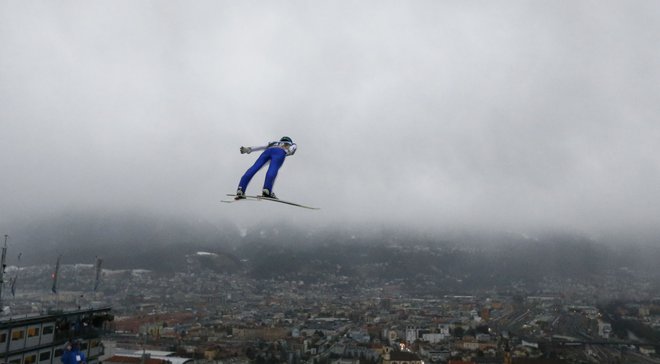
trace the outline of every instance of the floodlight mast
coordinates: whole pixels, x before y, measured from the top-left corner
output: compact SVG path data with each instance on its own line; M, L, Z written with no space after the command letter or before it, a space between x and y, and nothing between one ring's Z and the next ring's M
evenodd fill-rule
M4 285L4 277L6 265L7 242L9 236L5 233L4 245L2 249L1 259L0 272L0 312L3 312L2 289Z

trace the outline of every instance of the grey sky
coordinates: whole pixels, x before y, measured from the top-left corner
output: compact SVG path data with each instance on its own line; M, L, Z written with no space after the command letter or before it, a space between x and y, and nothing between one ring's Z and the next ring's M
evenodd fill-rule
M174 211L215 221L262 223L274 216L310 225L349 221L522 229L537 227L594 231L647 229L660 223L660 13L658 1L566 1L328 1L324 2L144 1L5 1L0 4L0 218L50 213L78 207L108 210ZM287 134L299 144L299 153L286 161L274 189L280 197L322 207L318 213L265 203L219 204L223 195L234 191L240 177L257 156L239 154L238 146L263 144ZM257 174L248 192L259 191L264 173Z

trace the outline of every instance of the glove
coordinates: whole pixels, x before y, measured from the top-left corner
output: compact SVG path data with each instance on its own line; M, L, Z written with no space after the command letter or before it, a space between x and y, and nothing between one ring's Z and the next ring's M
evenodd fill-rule
M241 154L247 154L251 153L252 149L249 147L245 147L241 146L240 149Z

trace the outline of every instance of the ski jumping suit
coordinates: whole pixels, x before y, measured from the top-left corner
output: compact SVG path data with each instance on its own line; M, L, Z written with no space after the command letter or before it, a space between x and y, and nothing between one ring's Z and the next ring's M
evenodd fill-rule
M294 154L297 148L296 143L285 143L277 141L275 142L270 142L267 146L257 147L250 147L251 151L265 149L255 162L245 173L240 180L239 184L239 188L246 192L248 184L256 173L268 162L271 162L267 171L263 188L271 192L273 191L273 186L279 170L283 163L286 157ZM285 148L285 144L289 145L288 149Z

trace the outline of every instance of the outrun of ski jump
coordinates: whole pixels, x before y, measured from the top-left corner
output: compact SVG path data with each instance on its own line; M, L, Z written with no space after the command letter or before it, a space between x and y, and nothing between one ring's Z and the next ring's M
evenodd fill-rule
M249 154L253 151L263 150L263 151L252 166L244 173L239 182L236 193L227 195L235 198L232 200L223 200L222 202L229 203L247 199L271 201L309 209L319 209L317 208L282 200L276 197L273 191L275 181L279 170L282 166L286 158L295 154L297 146L290 137L284 136L278 141L273 141L264 146L246 147L240 146L240 154ZM255 195L251 196L246 194L247 188L251 180L258 171L267 164L269 164L266 174L261 195Z

